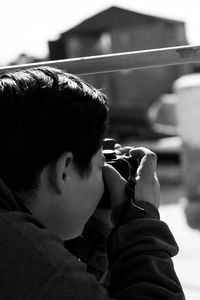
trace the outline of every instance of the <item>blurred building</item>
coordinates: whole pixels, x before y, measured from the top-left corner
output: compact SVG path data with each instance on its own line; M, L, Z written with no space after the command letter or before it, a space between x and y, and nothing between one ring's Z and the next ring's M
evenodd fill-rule
M117 7L111 7L86 20L69 30L61 34L57 40L49 41L50 60L58 59L70 58L113 53L179 46L187 44L184 22L147 15ZM136 136L144 138L148 137L152 138L161 135L153 131L149 122L147 112L150 106L163 94L170 93L173 81L183 74L190 72L190 65L179 65L175 66L160 67L136 70L131 70L109 73L83 76L98 88L104 88L110 99L111 115L111 134L116 137Z
M9 63L9 65L15 65L28 64L33 63L42 62L48 59L46 58L48 57L41 58L43 59L35 57L27 54L25 53L21 53L17 58Z

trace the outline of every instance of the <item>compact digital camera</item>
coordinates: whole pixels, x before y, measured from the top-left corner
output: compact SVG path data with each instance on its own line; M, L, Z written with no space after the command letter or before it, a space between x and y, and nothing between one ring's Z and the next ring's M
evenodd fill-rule
M105 157L107 163L114 167L127 181L130 185L134 185L135 181L136 171L139 165L137 158L136 158L131 155L127 153L128 154L119 155L117 150L114 149L115 143L116 145L116 140L108 138L104 139L103 146L103 153ZM104 194L100 202L98 207L101 208L108 208L110 207L109 198L109 192L107 187L105 185L105 189Z

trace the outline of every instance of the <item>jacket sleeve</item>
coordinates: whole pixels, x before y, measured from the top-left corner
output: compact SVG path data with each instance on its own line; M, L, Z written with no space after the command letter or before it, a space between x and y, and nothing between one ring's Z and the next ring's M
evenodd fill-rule
M177 277L172 260L172 257L178 253L178 247L166 223L160 221L158 210L152 205L143 201L138 201L133 205L127 202L119 217L118 212L113 211L113 218L117 219L117 223L115 228L110 234L94 220L90 221L84 233L84 238L78 248L79 253L82 258L81 260L86 262L87 266L87 271L92 271L96 275L101 275L108 266L108 274L105 281L101 281L108 293L110 297L121 300L176 300L181 300L185 299L181 285ZM108 299L107 293L104 294L103 290L98 282L93 281L94 292L96 299ZM91 286L91 277L83 272L79 272L84 280L86 285L88 284L88 290ZM107 257L104 252L105 248L106 243ZM95 272L101 269L101 273ZM95 276L98 280L100 276Z
M137 205L144 208L145 210L139 208L128 204L118 219L116 227L109 235L107 239L107 249L109 274L108 278L107 285L102 286L95 276L89 272L86 264L82 262L76 257L72 257L72 260L61 268L49 278L38 299L52 300L59 299L104 300L109 300L113 299L124 300L184 300L185 298L179 281L176 275L171 257L178 253L178 247L167 225L163 222L159 220L159 215L157 209L146 202L138 202Z
M109 263L110 281L108 288L110 296L122 300L126 299L143 300L157 299L168 300L179 300L185 299L181 285L177 277L171 257L177 254L178 247L167 225L163 222L159 220L159 214L157 209L149 203L141 201L137 201L136 206L129 203L118 220L117 226L109 236L107 243L107 250ZM143 206L144 210L138 208Z

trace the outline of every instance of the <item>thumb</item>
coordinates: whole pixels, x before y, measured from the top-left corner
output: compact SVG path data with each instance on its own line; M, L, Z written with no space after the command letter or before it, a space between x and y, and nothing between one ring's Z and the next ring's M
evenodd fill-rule
M149 153L145 155L143 155L145 156L141 159L139 167L138 167L136 179L137 177L141 177L145 179L146 180L152 180L152 179L155 175L157 164L157 158L155 154L153 153Z
M141 148L132 148L129 153L134 157L139 160L139 166L137 170L136 176L141 176L145 178L146 179L151 179L153 178L156 171L157 165L157 156L155 153L148 149L144 147L139 147Z
M131 150L131 155L135 156L140 159L139 160L139 166L136 173L136 183L137 181L135 188L135 199L137 200L141 200L149 202L158 208L159 207L160 199L160 185L156 174L157 158L156 154L149 150L150 149L142 148L138 148L140 149L135 149Z

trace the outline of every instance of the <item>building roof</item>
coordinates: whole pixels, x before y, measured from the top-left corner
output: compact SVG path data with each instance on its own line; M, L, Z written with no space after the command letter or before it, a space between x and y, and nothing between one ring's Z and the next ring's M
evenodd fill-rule
M179 24L184 24L184 22L160 17L149 15L144 14L118 7L113 6L87 19L71 29L61 34L63 36L70 35L76 33L84 34L89 33L99 33L108 30L109 28L118 27L129 26L147 23L164 22L172 25Z

